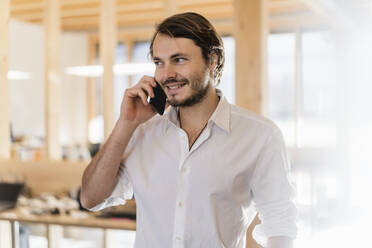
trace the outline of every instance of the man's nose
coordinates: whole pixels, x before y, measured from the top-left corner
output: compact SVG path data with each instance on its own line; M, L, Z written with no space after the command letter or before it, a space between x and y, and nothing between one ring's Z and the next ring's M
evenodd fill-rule
M164 71L163 78L165 79L172 78L176 78L176 71L173 65L169 64L164 66L164 70L163 73Z

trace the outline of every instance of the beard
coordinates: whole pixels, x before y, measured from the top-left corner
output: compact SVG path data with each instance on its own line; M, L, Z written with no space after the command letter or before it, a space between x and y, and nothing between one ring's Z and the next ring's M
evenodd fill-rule
M186 78L181 78L179 79L173 78L166 80L163 84L169 83L172 82L181 82L186 83L185 88L188 84L191 89L191 95L185 99L183 100L169 99L169 97L167 101L171 106L176 107L190 107L196 104L201 102L205 97L207 93L210 86L210 84L208 81L207 85L205 82L210 78L207 78L208 72L208 70L206 70L201 73L197 73L193 76L192 76L190 80Z

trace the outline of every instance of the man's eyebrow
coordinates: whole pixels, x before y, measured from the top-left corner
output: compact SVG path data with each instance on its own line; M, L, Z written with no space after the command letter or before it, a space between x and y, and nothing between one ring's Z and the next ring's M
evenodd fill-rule
M185 53L178 53L171 55L170 58L173 59L177 57L189 57L189 55ZM159 60L161 61L162 59L158 57L152 57L154 58L151 60L155 61L159 61Z
M173 54L171 57L171 58L182 57L188 57L188 54L184 53L175 53L177 54Z

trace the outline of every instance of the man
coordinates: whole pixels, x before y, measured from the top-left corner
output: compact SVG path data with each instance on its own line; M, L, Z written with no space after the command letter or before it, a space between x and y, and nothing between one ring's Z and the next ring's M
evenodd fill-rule
M203 17L195 13L184 13L169 17L158 26L151 42L150 53L156 68L154 77L145 76L133 87L126 90L123 99L120 116L109 138L84 172L81 199L83 206L92 210L99 210L106 207L121 204L135 195L137 207L137 222L136 247L225 247L240 248L245 247L246 231L255 214L255 208L259 213L262 224L256 228L254 235L258 241L270 248L292 247L292 240L296 234L295 216L296 212L291 198L292 188L288 180L288 167L285 149L280 131L272 122L239 107L229 104L220 91L214 88L219 82L224 62L224 54L222 41L211 24ZM147 96L154 97L153 89L158 81L166 93L169 107L163 116L156 115L152 107L147 102Z

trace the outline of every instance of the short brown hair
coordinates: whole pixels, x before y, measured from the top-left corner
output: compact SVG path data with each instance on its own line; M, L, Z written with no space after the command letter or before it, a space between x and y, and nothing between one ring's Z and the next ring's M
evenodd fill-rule
M153 58L153 43L156 36L159 33L167 35L173 38L187 38L193 40L195 44L201 48L203 57L206 63L210 62L211 56L214 52L217 56L217 65L213 74L216 81L216 85L218 85L221 77L225 59L224 58L224 49L222 40L210 22L204 17L199 14L192 12L187 12L174 15L167 18L161 23L156 26L156 30L152 38L150 46L150 54Z

